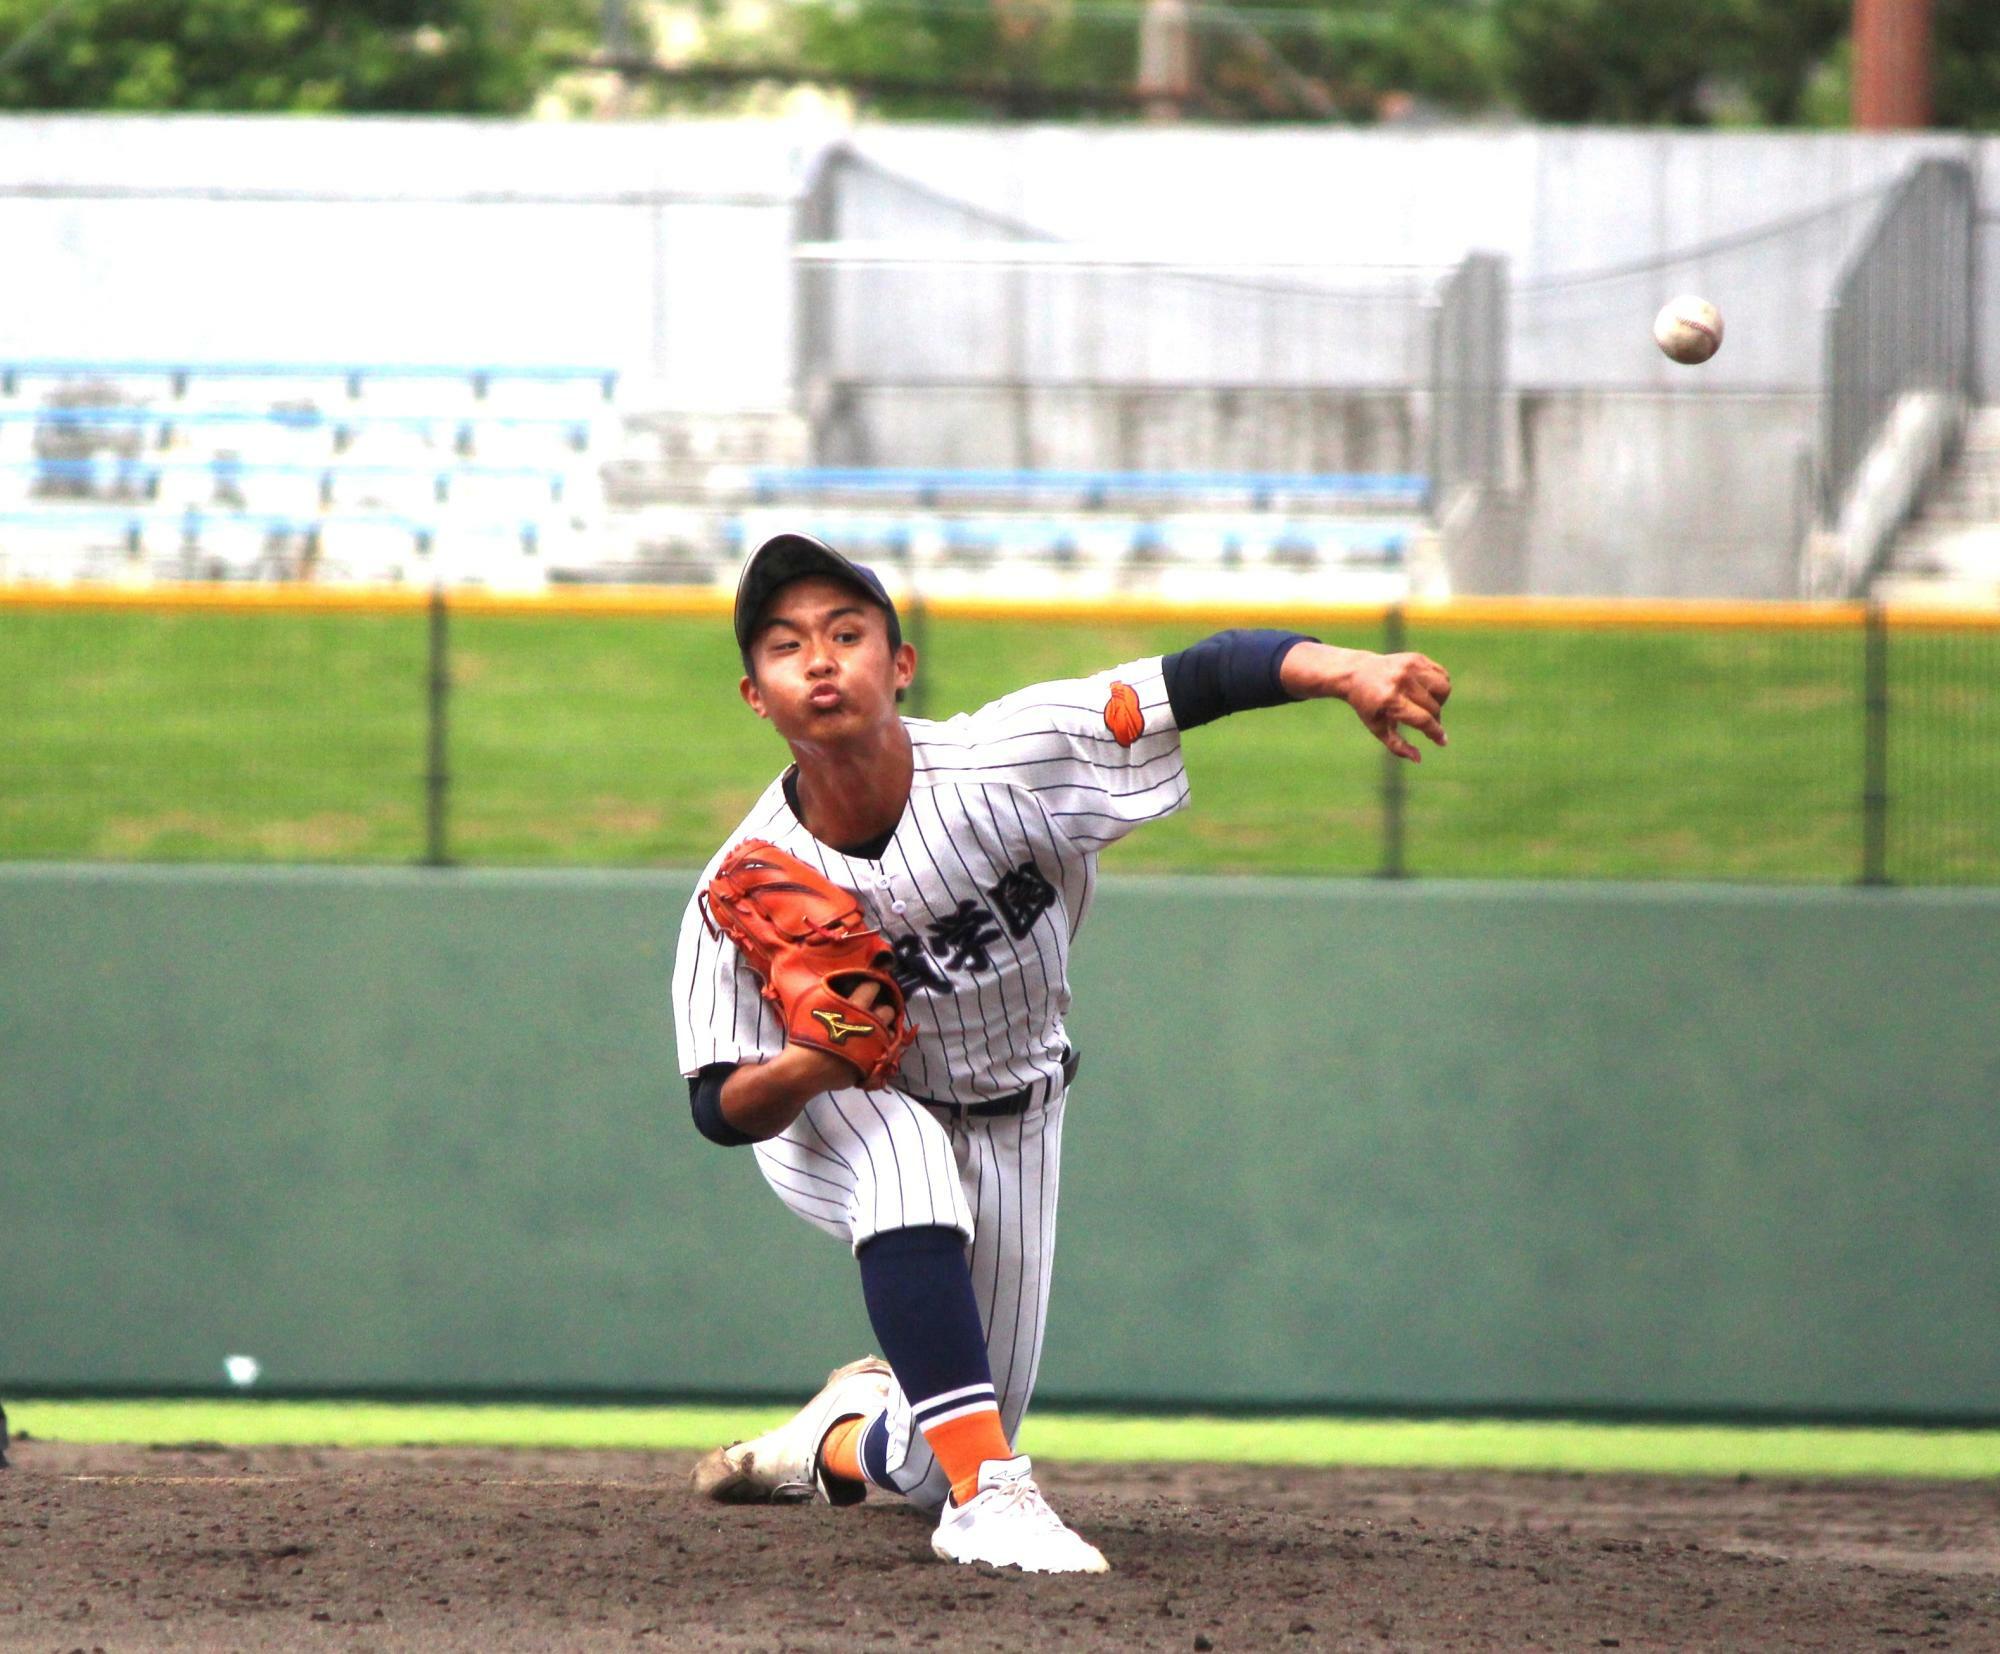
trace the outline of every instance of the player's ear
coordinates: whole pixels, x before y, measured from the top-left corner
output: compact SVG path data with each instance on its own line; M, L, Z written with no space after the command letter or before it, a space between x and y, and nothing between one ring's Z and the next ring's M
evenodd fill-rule
M912 644L904 642L897 649L892 658L893 683L896 689L900 691L908 688L913 680L917 662L917 652Z
M739 692L746 705L761 718L768 719L769 714L760 691L753 677L746 674L739 681Z

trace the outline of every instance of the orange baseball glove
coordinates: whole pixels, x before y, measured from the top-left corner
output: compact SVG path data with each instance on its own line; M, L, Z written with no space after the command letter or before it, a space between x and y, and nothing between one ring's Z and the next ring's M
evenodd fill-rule
M733 940L761 981L763 996L778 1007L790 1042L817 1048L846 1059L859 1070L861 1087L872 1089L887 1085L918 1031L907 1019L903 994L890 969L894 958L880 933L867 923L854 896L793 855L765 841L749 839L726 854L702 895L703 912L711 930ZM872 1005L859 1004L854 996L867 983L876 987Z

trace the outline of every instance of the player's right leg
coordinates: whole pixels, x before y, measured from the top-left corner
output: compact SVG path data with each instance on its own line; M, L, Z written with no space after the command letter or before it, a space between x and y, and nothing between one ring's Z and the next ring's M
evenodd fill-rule
M947 1128L936 1113L893 1092L843 1091L813 1101L794 1129L758 1147L758 1162L772 1188L799 1214L855 1248L871 1319L897 1380L870 1417L852 1412L856 1368L838 1370L818 1397L776 1433L712 1453L697 1473L697 1486L712 1496L746 1499L859 1497L861 1489L833 1469L944 1512L933 1546L942 1557L1047 1571L1102 1571L1104 1558L1054 1517L1010 1443L1038 1364L1046 1292L1061 1104L1009 1126L998 1149L982 1132ZM1024 1200L1019 1162L1022 1143L1033 1145L1032 1200ZM985 1246L972 1246L976 1210L982 1215ZM1004 1361L1004 1383L996 1388L994 1366Z

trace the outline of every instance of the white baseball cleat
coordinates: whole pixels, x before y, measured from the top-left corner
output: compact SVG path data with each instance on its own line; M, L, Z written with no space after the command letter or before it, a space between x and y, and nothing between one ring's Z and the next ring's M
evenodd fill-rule
M859 1484L823 1476L818 1463L819 1447L831 1426L844 1417L873 1415L885 1408L894 1379L887 1363L873 1355L833 1370L819 1393L785 1424L761 1436L711 1451L698 1462L691 1477L696 1494L723 1503L793 1503L821 1499L834 1504L856 1504L866 1492Z
M1110 1567L1100 1551L1067 1526L1048 1505L1032 1477L1031 1461L1024 1455L1009 1460L988 1462L981 1467L978 1494L963 1506L946 1505L932 1541L933 1552L942 1559L964 1563L981 1563L1039 1573L1103 1573Z

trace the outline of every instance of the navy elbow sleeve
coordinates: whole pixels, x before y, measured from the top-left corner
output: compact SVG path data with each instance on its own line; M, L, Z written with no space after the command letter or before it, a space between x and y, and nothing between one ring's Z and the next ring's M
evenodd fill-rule
M717 1062L706 1066L689 1079L690 1105L695 1126L705 1138L723 1147L742 1146L756 1141L729 1124L722 1111L721 1096L723 1085L737 1065Z
M1185 731L1234 712L1281 704L1290 700L1279 681L1279 670L1286 655L1297 642L1314 641L1303 634L1269 629L1229 629L1163 658L1162 670L1175 724Z

